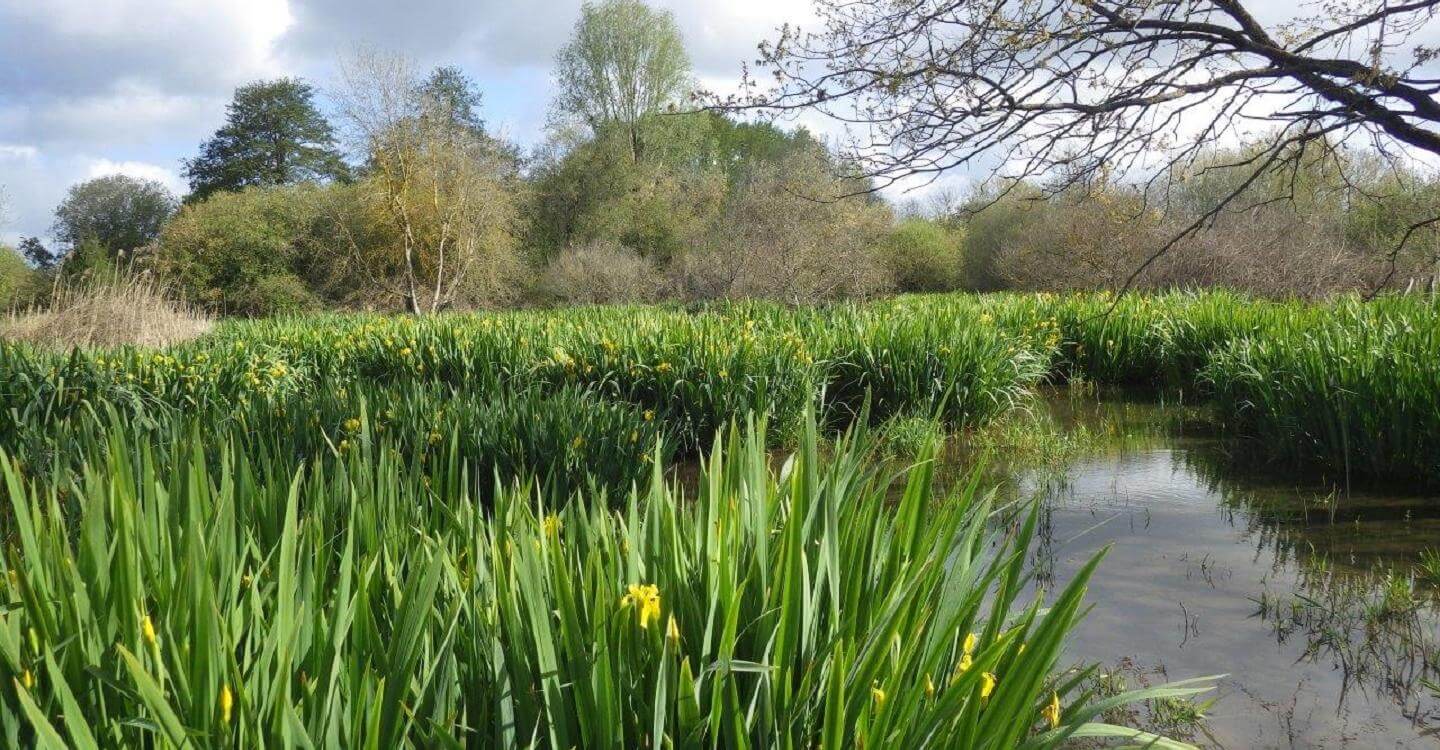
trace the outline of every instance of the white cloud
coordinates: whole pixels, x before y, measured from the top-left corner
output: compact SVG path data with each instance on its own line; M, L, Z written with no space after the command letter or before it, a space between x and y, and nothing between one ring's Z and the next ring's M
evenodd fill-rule
M185 191L185 183L176 172L161 166L139 161L125 161L117 162L102 158L90 161L86 180L117 174L143 179L158 181L173 193L179 195Z
M35 146L0 143L0 162L15 160L30 162L38 158L39 152Z

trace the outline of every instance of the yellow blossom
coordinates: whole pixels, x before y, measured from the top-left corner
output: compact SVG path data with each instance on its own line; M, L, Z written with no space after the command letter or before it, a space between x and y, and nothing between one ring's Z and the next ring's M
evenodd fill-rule
M1042 710L1041 715L1048 723L1051 729L1058 728L1060 723L1061 705L1058 697L1058 693L1052 692L1052 699Z
M28 690L33 688L35 683L34 677L32 673L29 669L23 671L22 680L22 685Z
M653 420L655 416L655 411L651 409L648 409L643 412L643 416L644 420L648 422Z
M621 598L621 607L635 606L638 610L639 626L643 629L647 629L651 621L658 619L660 612L660 597L657 586L650 584L640 585L632 584L627 587L627 593Z
M219 698L219 703L221 714L222 722L227 725L231 722L234 699L230 686L226 684L222 686Z
M935 694L936 690L934 683L929 674L926 674L925 679L925 693L927 698L933 698Z
M963 654L967 656L973 655L978 644L978 638L975 633L970 633L964 638L962 649Z
M886 692L877 685L872 685L871 691L873 700L877 706L883 706L887 698Z
M668 619L666 630L666 638L672 648L678 648L680 640L680 633L677 621L672 611Z
M551 538L556 538L562 529L563 523L558 515L554 514L549 514L542 520L542 529L545 536Z
M981 695L982 699L990 696L996 686L997 680L996 675L990 672L983 672L981 676Z
M152 621L150 617L147 615L142 618L141 625L142 635L146 642L152 646L156 645L157 641L157 635Z

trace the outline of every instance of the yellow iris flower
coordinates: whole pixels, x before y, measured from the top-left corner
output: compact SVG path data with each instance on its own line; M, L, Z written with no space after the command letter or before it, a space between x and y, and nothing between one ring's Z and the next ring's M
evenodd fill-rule
M660 596L657 588L654 584L637 585L633 584L628 586L627 593L621 598L621 607L635 606L638 610L639 626L643 629L648 629L650 622L658 619L660 612Z
M1042 710L1041 715L1048 723L1051 729L1058 728L1060 723L1061 705L1058 697L1058 693L1052 692L1052 699Z

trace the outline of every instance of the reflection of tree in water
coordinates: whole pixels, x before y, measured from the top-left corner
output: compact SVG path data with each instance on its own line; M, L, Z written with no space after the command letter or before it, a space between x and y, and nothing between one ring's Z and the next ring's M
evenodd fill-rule
M1221 499L1223 514L1255 545L1255 561L1273 571L1256 601L1256 615L1271 627L1279 644L1299 642L1304 648L1300 661L1329 665L1342 676L1342 701L1352 688L1389 698L1414 725L1433 727L1427 734L1440 733L1440 695L1427 687L1440 679L1440 590L1417 579L1406 556L1384 555L1372 550L1364 558L1351 554L1340 560L1327 552L1341 538L1349 546L1373 536L1372 549L1385 546L1382 535L1362 524L1358 505L1347 506L1337 493L1299 489L1250 472L1242 472L1218 450L1195 449L1174 452L1178 464Z

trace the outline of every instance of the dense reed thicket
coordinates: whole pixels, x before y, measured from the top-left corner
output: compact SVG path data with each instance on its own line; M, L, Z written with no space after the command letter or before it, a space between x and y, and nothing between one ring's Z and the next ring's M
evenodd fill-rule
M122 426L80 447L84 469L63 483L37 482L4 456L8 528L0 659L9 687L0 693L0 731L10 747L638 747L789 746L1052 747L1071 735L1155 739L1095 718L1119 703L1197 692L1186 684L1101 699L1087 692L1085 674L1057 672L1064 637L1080 620L1082 595L1098 558L1049 602L1023 602L1025 557L1036 516L996 527L988 499L974 485L944 502L932 495L928 462L912 470L898 504L885 501L890 485L867 464L864 440L843 439L822 460L812 420L793 458L776 468L762 426L734 430L709 453L693 500L665 481L658 465L620 511L503 481L486 504L477 501L470 467L452 458L439 468L416 470L418 447L359 426L354 449L307 458L260 453L232 437L217 442L198 432L169 434L170 447L158 450Z
M1440 473L1440 398L1437 305L1419 298L1392 298L1373 303L1344 300L1325 305L1257 301L1223 292L1153 296L1065 295L947 295L903 297L875 303L793 308L753 303L718 305L693 311L670 307L603 307L435 317L316 316L229 323L200 341L158 352L128 349L60 355L0 344L0 438L26 460L65 452L62 442L105 423L108 409L143 425L180 418L290 435L286 449L306 455L339 444L363 401L381 428L403 427L415 439L454 427L511 436L509 454L524 461L497 465L502 474L537 469L530 456L556 457L548 431L489 427L445 410L452 403L528 401L517 414L554 398L577 400L630 417L597 422L597 408L552 408L576 459L588 467L615 466L621 445L647 455L649 442L663 430L674 448L691 453L734 414L768 412L778 442L792 434L806 406L816 402L822 423L841 428L868 407L871 419L940 414L952 428L978 425L1009 409L1044 378L1182 390L1188 397L1213 398L1232 436L1257 439L1261 455L1287 464L1320 467L1332 478L1349 475L1433 482ZM489 418L509 425L527 421L486 406ZM631 473L611 468L610 476L622 490ZM470 455L497 455L469 437ZM383 416L398 409L408 415L398 422Z

